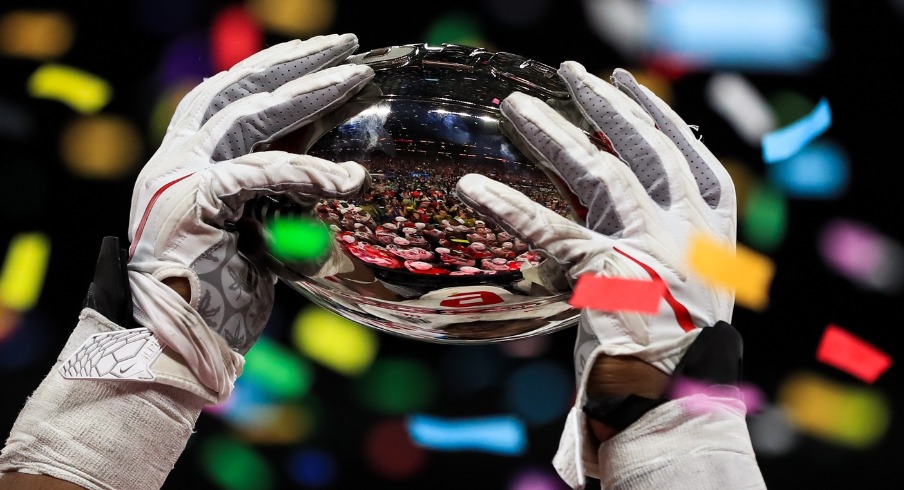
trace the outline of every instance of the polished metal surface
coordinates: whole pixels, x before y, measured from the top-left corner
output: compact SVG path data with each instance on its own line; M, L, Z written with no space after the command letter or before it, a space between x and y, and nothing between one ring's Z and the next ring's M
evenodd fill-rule
M562 276L557 266L518 237L503 230L456 199L455 183L465 173L480 173L510 185L564 216L572 217L572 204L541 168L511 145L501 131L498 103L514 90L567 104L569 95L552 67L513 54L455 45L414 44L379 49L353 56L350 62L371 64L377 74L372 84L335 114L275 141L268 148L316 155L334 161L354 160L369 170L373 185L363 198L352 202L325 200L308 207L272 201L259 203L255 212L263 219L278 214L314 214L333 231L334 242L330 256L315 264L286 261L267 254L267 260L283 281L322 307L364 325L407 338L440 343L480 343L506 341L553 332L576 324L578 311L567 304L567 288L547 286L549 276Z

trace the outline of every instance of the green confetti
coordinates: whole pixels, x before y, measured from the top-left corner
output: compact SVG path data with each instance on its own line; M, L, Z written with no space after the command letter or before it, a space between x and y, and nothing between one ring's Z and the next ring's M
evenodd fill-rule
M321 222L313 219L301 218L275 218L268 223L268 244L273 255L280 259L287 260L311 260L319 258L327 252L332 237L329 229Z

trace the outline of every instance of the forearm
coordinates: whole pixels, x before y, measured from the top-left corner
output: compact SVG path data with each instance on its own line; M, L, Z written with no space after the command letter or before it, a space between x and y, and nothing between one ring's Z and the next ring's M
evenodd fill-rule
M63 379L58 367L89 335L121 328L91 310L84 310L78 326L68 341L57 362L28 401L19 416L0 456L0 472L17 472L21 474L0 478L0 488L23 488L24 480L29 480L24 488L39 488L38 484L54 490L79 488L75 484L88 489L159 489L187 443L205 400L178 388L157 383L127 381ZM29 477L24 474L44 476Z

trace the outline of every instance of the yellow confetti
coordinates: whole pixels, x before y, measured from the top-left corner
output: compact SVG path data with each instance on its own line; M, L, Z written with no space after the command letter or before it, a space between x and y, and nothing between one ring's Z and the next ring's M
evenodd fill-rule
M716 286L728 289L734 289L737 303L754 310L763 310L768 305L769 291L775 269L774 263L766 257L739 244L734 251L710 237L699 235L691 240L688 260L691 268L703 279Z
M375 359L378 345L377 333L368 328L341 317L320 307L312 306L302 311L295 320L293 327L293 340L298 349L309 358L345 375L354 376L363 373Z
M74 38L74 30L72 21L65 13L57 11L23 10L17 10L6 13L0 18L0 54L7 56L41 60L49 60L58 58L71 48Z
M94 114L107 105L112 95L112 89L109 83L97 76L76 68L60 64L49 63L41 66L32 74L27 83L28 92L32 97L57 100L69 106L75 111L85 114Z
M7 308L21 312L29 310L36 303L41 291L46 272L50 251L50 240L42 233L22 233L16 236L11 240L0 276L0 302Z
M876 444L886 432L889 426L891 416L889 402L883 394L874 388L857 385L842 384L812 373L797 373L788 378L778 390L777 401L797 429L807 434L857 449L866 449Z

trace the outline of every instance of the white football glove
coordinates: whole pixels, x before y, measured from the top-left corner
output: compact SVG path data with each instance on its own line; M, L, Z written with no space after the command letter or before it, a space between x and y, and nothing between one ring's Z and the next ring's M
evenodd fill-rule
M583 273L634 279L661 279L668 286L657 315L586 309L582 311L575 356L577 378L584 384L583 370L598 354L635 356L670 374L700 329L721 321L731 322L734 296L731 291L709 287L687 270L686 257L690 238L699 233L724 241L725 247L735 247L736 208L734 187L727 171L672 109L623 69L615 69L611 84L586 72L583 66L571 61L563 63L557 73L564 79L579 110L597 132L609 140L618 157L598 147L580 129L541 100L516 92L504 100L500 107L507 121L505 132L525 152L532 155L565 183L587 211L583 222L570 221L503 184L473 173L460 179L457 190L465 202L506 229L521 236L564 267L572 283Z
M542 101L519 92L508 96L501 104L506 134L527 154L533 156L569 188L587 212L576 222L563 217L513 189L481 175L471 174L460 179L457 189L462 200L506 230L520 236L561 265L572 286L581 274L663 281L667 287L656 314L585 309L581 313L574 355L577 389L575 404L568 416L553 463L564 480L576 488L583 488L585 474L600 477L596 447L586 425L587 381L597 356L634 356L670 375L703 328L731 320L735 293L709 287L688 270L686 259L689 243L695 234L705 234L734 250L736 230L736 199L733 184L727 171L671 108L624 70L614 70L611 84L589 73L577 62L564 62L558 72L568 86L579 113L601 139L609 142L616 156L593 143L584 131L564 117L574 111L558 112Z
M344 64L347 57L359 48L356 35L325 35L286 42L268 48L203 82L184 97L176 110L161 146L140 173L133 194L129 227L130 251L129 274L137 322L153 331L158 339L181 355L203 384L223 397L231 391L231 384L241 371L243 355L259 337L272 310L275 276L261 265L250 262L239 253L236 225L247 202L262 196L282 195L298 202L311 203L322 197L354 198L368 180L366 170L354 162L336 163L309 156L273 151L253 151L260 145L321 117L352 97L373 77L373 70L364 64ZM175 277L187 278L191 289L190 305L161 281Z

